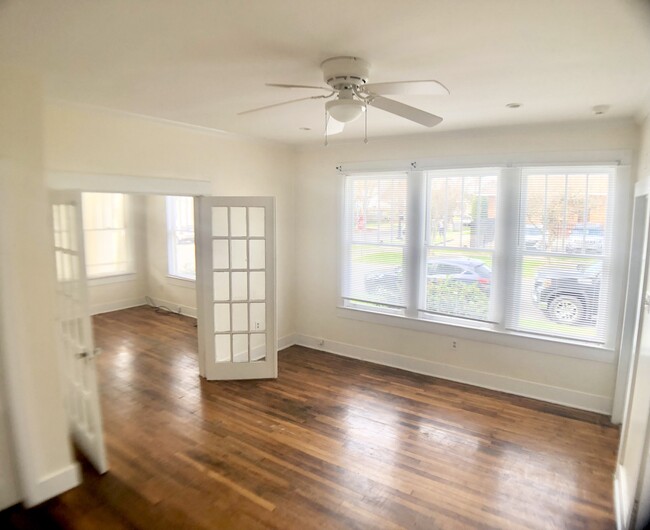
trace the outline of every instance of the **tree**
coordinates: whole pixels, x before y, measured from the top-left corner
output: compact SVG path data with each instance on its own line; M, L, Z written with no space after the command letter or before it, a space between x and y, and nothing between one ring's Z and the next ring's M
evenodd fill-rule
M558 196L545 198L544 190L540 189L539 193L529 194L526 203L526 224L534 226L546 235L546 246L550 249L557 249L566 234L565 230L571 227L577 222L581 222L584 216L584 195L570 191L565 197L564 193Z

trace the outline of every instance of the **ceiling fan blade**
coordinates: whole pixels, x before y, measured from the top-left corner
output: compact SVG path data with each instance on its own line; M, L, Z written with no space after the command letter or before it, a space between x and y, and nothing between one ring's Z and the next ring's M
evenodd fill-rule
M313 99L319 99L325 96L310 96L308 97L300 98L273 104L244 111L237 113L237 115L243 115L255 112L272 108L302 101Z
M341 133L344 130L345 124L336 120L330 116L329 116L327 121L326 134L329 136Z
M287 88L291 89L292 88L296 88L313 89L322 90L330 92L334 92L331 88L327 87L305 85L283 84L271 83L266 83L266 86L273 87Z
M362 91L375 95L449 95L449 90L440 82L433 80L424 80L420 81L409 81L395 82L373 83L367 84L362 87Z
M418 123L427 127L432 127L443 121L441 117L432 114L427 112L393 100L379 96L368 100L369 105Z

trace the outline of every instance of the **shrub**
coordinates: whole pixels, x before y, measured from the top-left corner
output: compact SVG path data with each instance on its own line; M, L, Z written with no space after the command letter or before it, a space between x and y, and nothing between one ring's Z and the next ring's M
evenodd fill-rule
M488 291L480 288L477 284L464 282L456 280L449 279L437 282L429 282L427 289L427 309L430 311L478 319L486 319L488 315L489 295Z

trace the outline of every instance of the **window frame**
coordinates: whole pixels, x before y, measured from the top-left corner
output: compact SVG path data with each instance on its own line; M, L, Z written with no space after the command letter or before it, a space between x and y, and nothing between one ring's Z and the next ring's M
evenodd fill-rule
M450 177L460 177L464 178L479 177L486 177L493 173L496 177L496 192L498 197L501 190L501 176L502 168L487 166L478 168L465 168L461 167L447 170L428 170L423 172L424 182L424 189L417 191L423 195L425 204L424 209L424 236L422 249L423 253L420 277L422 284L416 287L419 293L417 313L417 317L424 320L431 320L436 321L441 318L448 319L453 323L459 320L480 323L485 323L493 325L498 324L495 314L495 309L498 305L497 296L491 283L491 291L488 303L488 313L485 319L476 319L469 317L434 312L422 308L426 307L426 271L429 250L434 246L430 241L432 228L429 198L431 191L431 183L434 177L431 173L435 172L437 178ZM497 254L496 250L498 241L497 236L497 228L499 221L497 216L495 227L495 244L494 249L467 247L468 255L482 251L490 252L492 260L492 269L494 269L494 262ZM450 247L452 251L460 250L464 247ZM461 211L461 222L466 213ZM442 248L447 249L446 245Z
M193 201L193 196L169 195L165 195L165 202L166 235L167 253L167 277L176 281L196 283L196 257L195 260L195 271L193 277L182 275L176 269L177 261L176 261L175 234L182 230L178 229L173 221L176 206L170 207L170 204L177 199L189 199ZM196 254L196 230L193 223L194 241L194 251ZM194 215L192 219L194 222ZM172 271L172 265L174 266Z
M555 252L547 250L529 250L513 242L511 249L514 255L513 280L510 289L518 294L513 297L520 299L522 281L522 263L525 258L537 256L545 257L559 261L568 260L580 256L598 261L602 264L602 270L607 271L604 275L607 281L602 284L600 289L608 293L607 300L603 296L599 297L599 313L603 308L606 302L612 302L612 308L616 304L611 298L612 289L616 289L616 282L612 273L614 262L621 261L614 254L614 246L616 217L620 215L616 204L617 196L621 191L617 178L617 171L614 166L602 164L593 164L589 165L576 165L564 166L556 165L541 167L532 165L520 167L519 182L520 197L524 197L527 190L529 178L543 172L547 175L554 170L558 173L564 173L566 177L570 177L569 168L575 173L584 173L588 175L595 167L608 175L607 208L604 234L611 227L611 233L604 238L605 245L600 254L590 254L586 253L573 255L566 252ZM587 340L583 341L564 336L557 336L558 339L567 339L586 344L592 344L603 347L613 347L614 340L612 326L602 317L597 319L597 325L601 330L604 340L601 344L596 340ZM538 336L534 331L518 329L516 323L520 316L519 307L511 307L504 321L506 330ZM524 226L526 222L524 209L518 208L518 227ZM512 241L517 241L522 236L518 229ZM624 289L625 285L621 284L620 289ZM583 226L590 223L583 221ZM542 337L547 335L539 333ZM607 317L611 316L608 312ZM610 306L609 310L613 312Z
M500 172L497 187L500 207L497 216L492 284L497 294L493 306L494 322L485 323L452 317L423 318L408 311L403 315L346 302L341 296L337 308L338 317L462 338L526 350L610 363L616 362L622 319L621 311L625 284L627 279L628 237L630 232L632 180L629 165L633 154L629 151L603 151L595 153L548 154L538 158L519 155L508 157L486 157L483 164L478 156L444 160L424 159L420 161L377 163L355 163L337 166L339 173L342 177L342 205L346 202L345 181L347 176L363 173L369 176L374 172L407 171L409 182L409 202L407 208L409 223L417 223L419 219L426 220L424 194L412 201L417 192L411 184L411 179L427 170L474 168L498 168ZM587 167L614 167L612 186L616 193L611 205L614 211L611 229L616 236L612 242L612 255L608 286L610 297L610 323L605 344L595 344L569 338L539 335L506 329L507 288L500 288L513 283L513 274L516 269L516 239L519 227L519 202L523 168L539 168L548 166L568 168ZM418 269L424 266L424 252L419 252ZM345 268L340 269L339 288L345 280ZM495 248L510 240L509 251ZM414 214L413 205L420 202L420 216ZM420 226L422 237L408 239L424 242L424 227ZM425 188L424 179L420 176L420 192ZM409 248L410 266L414 265L412 252ZM342 214L339 218L345 223L346 218ZM342 262L347 258L343 251ZM417 229L409 233L417 235Z
M124 228L116 229L107 228L101 229L90 229L83 225L84 249L84 253L87 253L86 244L89 232L125 230L125 247L127 258L127 267L123 270L99 274L89 274L87 260L86 258L86 277L91 285L100 285L133 280L137 271L136 262L135 235L134 231L135 215L133 203L133 199L128 193L112 192L93 192L82 192L82 216L83 214L83 198L85 194L102 195L120 195L123 201L124 217Z
M404 179L409 190L408 172L400 171L398 172L386 172L370 174L358 174L345 181L343 194L344 206L344 219L342 237L341 253L343 257L342 262L340 289L340 297L346 305L362 308L378 306L387 314L402 314L408 304L409 286L405 281L404 307L399 305L352 298L346 295L350 289L349 279L347 273L347 264L350 258L350 250L352 246L357 245L384 247L393 247L402 249L402 267L407 263L406 253L409 248L409 242L399 245L391 242L387 243L371 243L354 240L349 228L353 224L355 215L354 206L348 196L348 192L351 188L350 183L356 180ZM406 210L408 211L410 198L407 191ZM406 232L409 232L409 217L407 216ZM366 304L375 304L369 306Z

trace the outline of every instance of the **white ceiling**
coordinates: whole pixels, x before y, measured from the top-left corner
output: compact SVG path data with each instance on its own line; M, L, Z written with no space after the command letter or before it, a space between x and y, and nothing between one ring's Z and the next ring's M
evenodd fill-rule
M240 117L238 111L314 94L301 89L287 90L265 87L266 82L321 84L320 61L335 55L356 55L372 63L371 82L437 78L451 90L451 97L408 96L396 99L442 116L445 121L435 129L445 130L514 123L590 119L592 105L612 105L608 117L631 117L647 111L650 85L650 5L644 0L245 0L0 0L0 60L28 67L43 75L47 96L292 143L321 141L324 118L324 101L308 101ZM368 115L370 136L412 134L430 130L373 108ZM362 119L333 140L363 137ZM523 103L515 110L504 107L509 102Z

